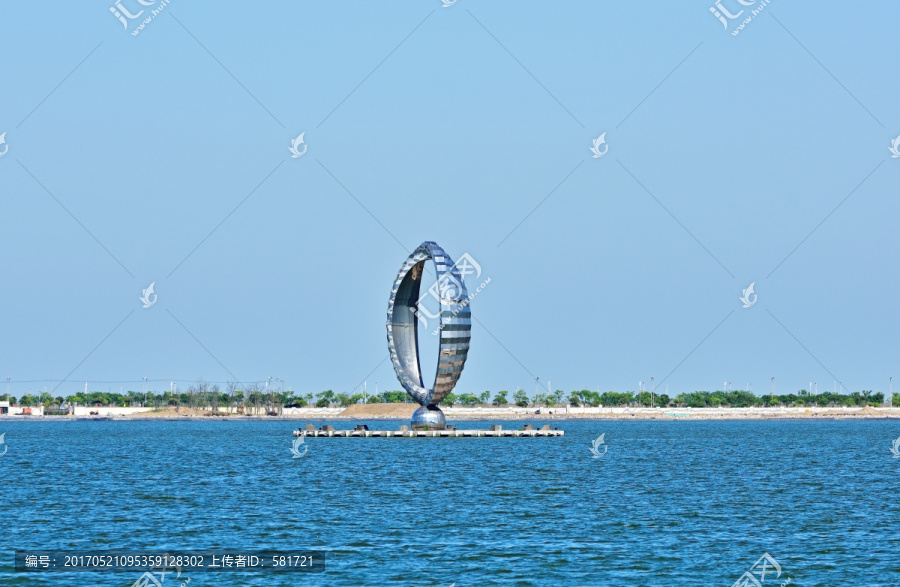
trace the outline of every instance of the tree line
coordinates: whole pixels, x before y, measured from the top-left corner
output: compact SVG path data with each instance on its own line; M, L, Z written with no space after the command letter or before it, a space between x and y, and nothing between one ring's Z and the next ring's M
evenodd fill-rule
M171 406L234 413L281 413L284 408L305 407L343 407L363 403L415 403L404 390L387 391L377 394L355 393L336 393L332 390L302 394L292 391L268 391L252 386L242 390L230 382L225 389L201 381L182 392L127 391L123 393L101 392L83 392L65 397L53 397L50 393L24 394L19 398L6 394L0 396L0 401L9 401L12 405L28 407L42 406L49 408L71 405L81 406L150 407L157 409ZM653 394L652 405L656 407L736 407L881 406L885 400L884 393L867 390L845 394L826 392L815 394L805 390L783 395L756 395L748 391L698 391L682 393L672 398L665 394ZM442 405L481 406L558 407L566 405L596 407L651 407L651 393L646 391L600 392L588 390L569 391L568 395L562 390L530 396L522 389L516 389L510 398L509 391L450 394L442 401ZM892 397L893 406L900 407L900 393Z
M652 405L658 407L689 407L693 408L716 407L808 407L812 406L835 407L846 407L881 406L886 401L882 392L874 393L870 390L844 394L825 392L815 394L801 388L797 393L778 395L773 394L758 396L746 390L720 391L697 391L678 394L674 399L665 394L653 394ZM651 392L628 392L620 393L611 391L601 394L588 390L570 392L569 403L573 405L600 406L651 406ZM893 395L892 406L900 407L900 395Z

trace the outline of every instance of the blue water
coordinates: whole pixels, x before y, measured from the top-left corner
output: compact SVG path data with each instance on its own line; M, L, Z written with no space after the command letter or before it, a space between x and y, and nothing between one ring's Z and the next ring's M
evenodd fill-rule
M891 440L900 436L900 422L879 421L554 422L567 431L564 438L506 439L307 439L307 456L291 459L291 422L0 422L9 452L0 458L0 585L132 585L142 573L14 574L13 549L313 549L327 552L325 574L201 574L167 578L163 585L215 586L260 585L411 585L468 587L478 585L731 585L766 552L781 565L782 576L769 575L763 585L778 585L790 578L790 585L900 585L900 459L891 458ZM604 431L607 454L591 459L590 442ZM486 427L486 423L467 422L459 427Z

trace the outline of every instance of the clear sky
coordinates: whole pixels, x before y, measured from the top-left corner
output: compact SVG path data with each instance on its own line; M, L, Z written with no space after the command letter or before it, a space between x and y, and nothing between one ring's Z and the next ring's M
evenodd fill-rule
M469 253L490 282L473 301L472 347L457 392L524 388L532 394L535 376L557 389L632 390L651 379L671 393L731 386L766 394L775 375L777 394L817 385L886 391L898 365L897 269L900 162L888 149L900 132L897 24L900 5L886 0L857 5L774 0L734 35L754 8L723 0L724 24L710 11L711 2L490 2L425 0L369 3L301 2L171 2L142 29L131 33L165 1L120 0L124 23L110 11L111 0L73 4L5 2L0 8L4 57L0 63L0 207L0 327L0 375L17 395L53 384L59 396L81 389L141 389L143 376L153 380L261 381L272 375L301 393L400 387L387 358L385 316L390 287L403 261L421 241L435 240L454 258ZM156 299L147 309L138 298L152 281ZM752 282L756 303L745 309L739 297ZM295 159L288 149L301 132L304 140ZM605 139L596 158L590 149L602 132Z

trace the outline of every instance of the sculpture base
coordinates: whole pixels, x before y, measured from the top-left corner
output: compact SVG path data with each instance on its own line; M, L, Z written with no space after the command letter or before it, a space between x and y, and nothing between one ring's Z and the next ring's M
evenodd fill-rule
M444 413L436 405L420 406L413 414L411 418L411 425L413 430L444 430L446 427L446 421Z

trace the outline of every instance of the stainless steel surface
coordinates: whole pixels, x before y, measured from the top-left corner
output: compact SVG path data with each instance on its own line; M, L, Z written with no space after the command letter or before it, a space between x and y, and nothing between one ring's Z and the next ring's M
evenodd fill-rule
M461 273L454 262L436 243L428 241L421 244L404 263L399 272L392 289L387 312L387 338L392 364L403 388L422 406L437 406L454 388L462 372L469 348L471 325L469 298ZM425 263L429 260L433 261L436 274L436 284L428 293L438 298L440 303L440 344L437 370L432 388L426 388L422 376L419 358L417 323L420 317L419 310L420 290Z
M446 426L446 421L445 416L441 410L436 406L420 406L413 414L411 418L411 424L414 430L424 430L428 429L433 430L443 430Z

